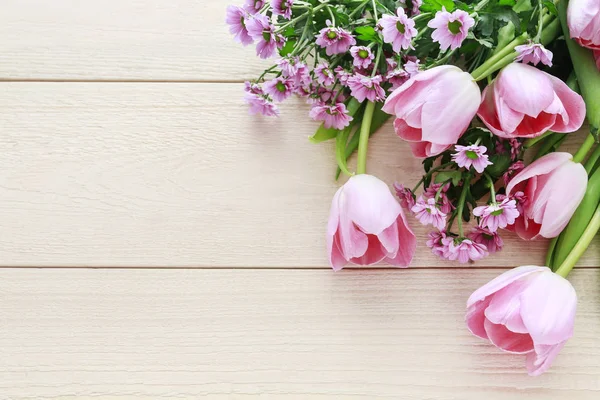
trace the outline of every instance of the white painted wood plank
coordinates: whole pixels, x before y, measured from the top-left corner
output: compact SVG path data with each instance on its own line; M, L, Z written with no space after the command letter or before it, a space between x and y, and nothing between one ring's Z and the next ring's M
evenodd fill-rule
M345 271L341 273L313 270L54 270L0 270L0 396L3 400L208 398L213 399L369 399L436 400L565 399L597 399L600 391L600 351L596 343L600 326L600 270L576 270L573 281L580 297L575 336L565 347L548 373L536 379L526 376L523 356L506 355L468 333L463 321L466 298L471 292L503 270L471 270Z
M3 52L0 67L0 79L69 80L232 80L236 81L257 76L269 62L257 59L253 46L245 48L234 42L225 24L225 9L228 4L242 4L243 0L110 0L98 1L62 0L3 0L0 13L0 48Z
M306 117L307 108L298 101L286 104L279 120L249 116L241 99L241 84L114 84L5 83L1 85L0 112L0 266L175 266L326 267L327 263L324 234L331 198L339 186L333 179L335 163L331 144L312 145L307 139L317 125ZM422 172L420 162L411 156L407 145L396 137L388 124L371 140L369 170L390 184L397 180L414 185ZM476 264L480 266L509 266L544 263L545 241L522 242L507 233L505 252ZM410 220L421 241L414 266L450 266L457 265L439 261L424 245L427 229ZM590 266L599 266L600 255L596 244L580 264Z

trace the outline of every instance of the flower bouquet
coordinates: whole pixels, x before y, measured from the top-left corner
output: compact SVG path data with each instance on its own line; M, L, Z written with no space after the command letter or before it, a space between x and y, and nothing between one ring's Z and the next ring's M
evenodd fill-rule
M343 173L349 177L333 197L327 231L327 249L332 269L341 270L346 264L371 265L382 261L398 267L409 267L419 240L441 258L462 263L474 262L503 249L502 230L511 230L524 240L551 239L545 266L521 266L505 273L474 292L468 300L466 322L470 331L505 351L526 355L528 373L537 376L545 371L572 334L577 300L573 286L565 279L600 227L600 146L596 146L600 117L600 3L596 0L277 0L247 0L243 6L228 6L226 21L236 40L245 46L255 44L257 56L276 60L261 76L245 85L245 99L252 114L279 116L278 104L295 94L311 105L309 117L321 124L310 139L314 143L335 139L336 179ZM414 188L394 182L395 197L386 182L366 173L368 139L390 118L398 138L408 142L413 156L423 160L423 177ZM566 135L581 129L587 117L590 133L574 155L558 150ZM416 240L408 217L433 228L427 238ZM356 167L348 166L349 156L357 152Z

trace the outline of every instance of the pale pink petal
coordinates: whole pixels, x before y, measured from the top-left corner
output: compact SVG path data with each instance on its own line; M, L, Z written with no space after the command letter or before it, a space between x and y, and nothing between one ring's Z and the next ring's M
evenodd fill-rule
M528 354L526 358L526 367L530 376L538 376L545 372L551 365L553 361L564 346L566 341L560 343L555 345L535 345L535 351Z
M516 354L525 354L534 350L534 344L529 334L524 334L511 332L503 325L495 324L486 319L484 323L484 327L487 335L491 343L504 351Z
M511 194L513 188L521 182L525 181L534 176L539 175L546 174L552 171L562 164L573 159L571 153L561 152L553 152L537 160L517 174L510 182L507 186L506 189L507 194Z
M491 299L487 298L477 302L468 307L467 313L465 318L467 326L470 332L479 337L484 339L488 339L487 333L486 333L484 325L486 320L485 313L486 308L489 306Z
M536 68L527 64L517 63L511 63L501 71L497 78L498 82L493 86L498 95L502 97L508 106L513 109L534 117L538 116L545 108L551 104L554 98L554 93L552 84L546 74L542 73Z
M530 274L546 270L546 267L532 266L521 266L507 271L481 287L470 296L467 302L467 308L479 301L483 300L488 296L498 291L507 286L516 280L524 277Z
M490 306L485 310L485 317L495 324L501 324L506 326L511 332L520 333L528 333L520 314L520 295L527 287L532 280L527 279L516 281L497 292L491 298Z
M567 121L563 118L555 123L550 129L556 132L563 132L565 133L577 131L582 126L586 116L586 109L584 101L582 97L571 89L561 80L551 75L548 75L556 94L560 100L568 116Z

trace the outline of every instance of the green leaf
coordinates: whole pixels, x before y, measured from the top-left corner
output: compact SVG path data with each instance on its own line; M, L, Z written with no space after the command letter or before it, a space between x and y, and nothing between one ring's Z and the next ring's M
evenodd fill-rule
M437 172L435 179L435 183L443 183L449 181L447 180L451 180L452 184L452 185L457 186L461 180L462 178L462 172L460 171L443 171L438 173Z
M454 1L450 0L424 0L422 5L420 9L423 12L434 12L441 11L443 7L449 12L453 11L455 7Z
M377 41L378 37L376 32L374 28L370 26L360 26L355 29L355 33L357 34L357 38L360 40L374 42L372 41Z
M531 0L518 0L513 8L514 11L518 13L522 13L521 12L533 10L533 7L531 3Z
M432 168L436 158L434 157L428 157L430 158L426 158L422 163L424 167L425 172L428 173L431 169Z
M552 1L548 0L544 0L543 3L543 4L548 10L552 15L558 16L558 11L555 5Z
M347 169L347 159L345 156L346 145L351 128L348 127L342 131L337 135L336 140L336 159L339 169L349 176L355 175Z
M297 42L296 40L288 40L283 47L279 52L280 56L283 57L289 54L293 51L295 46Z
M516 5L516 0L499 0L498 3L501 6L512 6Z
M491 177L496 179L500 177L506 172L508 168L512 163L510 153L504 153L502 154L495 154L491 155L489 161L493 163L486 168L486 171Z
M500 50L510 43L515 37L515 26L511 21L503 27L499 29L498 34L498 43L496 51Z
M291 37L295 35L295 29L291 26L287 28L286 28L283 33L283 36L287 38Z

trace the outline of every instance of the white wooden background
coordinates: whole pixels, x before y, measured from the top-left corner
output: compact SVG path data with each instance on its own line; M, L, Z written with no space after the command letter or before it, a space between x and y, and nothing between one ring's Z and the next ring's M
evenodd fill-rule
M0 399L247 399L507 399L597 399L600 394L600 245L594 244L571 277L580 299L575 335L547 374L533 379L525 374L523 357L502 355L489 345L469 335L463 323L465 302L470 292L511 266L543 263L546 242L523 243L508 235L506 251L468 268L438 261L423 245L424 229L412 222L421 242L413 269L353 269L334 274L327 267L323 236L330 200L338 185L333 179L334 161L331 144L313 145L306 139L317 126L306 118L306 107L296 100L284 105L281 119L251 118L242 102L242 81L256 75L267 64L233 42L223 22L227 0L107 0L100 2L76 0L2 0L0 12ZM409 156L406 147L387 126L373 138L368 170L386 180L415 183L420 172L420 163ZM581 138L581 133L569 139L571 150Z

